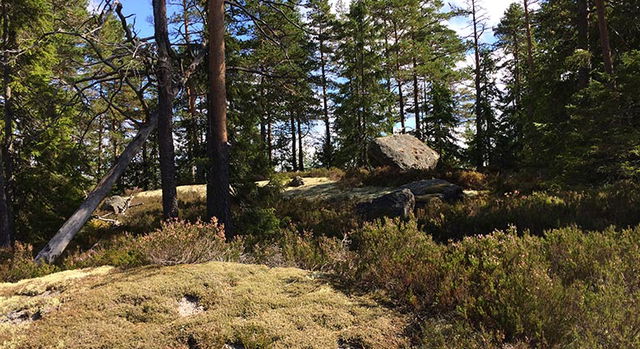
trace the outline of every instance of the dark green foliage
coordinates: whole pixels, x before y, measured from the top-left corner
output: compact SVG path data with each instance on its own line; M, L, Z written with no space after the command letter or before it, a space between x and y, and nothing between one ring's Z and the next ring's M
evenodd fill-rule
M425 130L427 142L432 148L437 150L441 156L442 161L450 164L461 156L455 129L461 124L459 117L456 113L457 104L454 97L454 93L448 85L439 81L431 83L430 100L431 107L429 112L425 118Z
M338 135L338 144L337 163L346 166L362 166L367 164L366 147L371 140L383 133L391 133L394 121L389 111L391 96L383 83L385 75L383 67L383 48L381 43L378 39L381 34L381 28L377 24L372 1L364 0L353 2L344 22L340 24L339 31L341 38L337 57L339 64L340 74L346 81L339 85L339 91L335 99L336 107L335 112Z
M478 234L488 234L497 229L507 229L511 226L520 233L528 232L539 236L549 229L577 226L586 230L602 230L611 225L622 227L634 226L640 223L637 203L640 202L640 192L636 183L622 182L601 188L582 191L558 191L534 192L530 194L522 194L517 191L496 195L484 195L468 198L457 204L443 204L432 205L417 213L418 222L422 230L432 235L440 242Z

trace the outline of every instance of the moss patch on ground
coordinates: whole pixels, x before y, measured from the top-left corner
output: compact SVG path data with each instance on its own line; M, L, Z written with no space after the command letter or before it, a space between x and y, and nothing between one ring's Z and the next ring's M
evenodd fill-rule
M233 347L256 348L400 348L409 346L404 332L409 324L407 316L382 306L370 298L345 294L332 285L323 275L292 268L269 268L265 266L213 262L204 264L163 267L147 267L120 271L107 267L62 272L40 278L0 284L0 348L214 348Z

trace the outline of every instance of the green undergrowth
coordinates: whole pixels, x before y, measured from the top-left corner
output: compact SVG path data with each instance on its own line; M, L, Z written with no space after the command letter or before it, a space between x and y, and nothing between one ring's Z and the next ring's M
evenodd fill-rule
M139 269L139 265L167 265L205 262L210 260L260 264L276 267L292 266L321 272L331 277L333 283L348 294L365 294L402 313L413 314L413 321L407 324L402 333L414 346L439 347L503 347L508 344L517 347L637 347L640 343L637 329L640 325L640 280L637 268L640 263L640 227L625 229L610 228L594 233L574 227L550 230L542 236L518 233L514 228L443 244L418 229L417 222L388 221L365 224L342 239L316 236L287 230L280 239L248 247L240 238L228 243L221 236L217 224L173 222L144 237L128 237L126 241L117 241L91 252L68 257L63 264L67 269L106 264L118 265L132 275L146 269L153 276L155 268ZM133 315L152 322L172 317L170 310L150 306ZM168 287L182 289L182 281L172 281ZM207 292L215 292L214 288L197 295L204 298ZM143 278L137 278L142 285L150 282ZM210 246L205 252L200 246Z
M613 225L621 228L634 226L640 223L640 186L631 182L620 182L601 187L579 190L568 190L538 191L530 193L522 193L517 191L480 195L469 197L458 203L451 204L435 202L428 206L418 210L416 214L420 228L438 240L443 241L481 234L488 234L495 230L503 230L514 226L519 233L529 232L535 235L542 235L545 230L574 226L589 230L602 230Z
M640 263L640 188L632 182L621 182L601 187L576 190L519 191L482 193L452 204L435 201L417 211L416 217L404 221L362 222L354 215L352 202L323 200L308 201L301 197L282 199L277 193L282 187L278 183L259 189L254 188L238 189L250 204L237 210L236 238L228 242L217 222L200 222L204 204L197 195L181 197L182 220L160 224L160 203L149 198L119 219L124 223L117 228L94 219L78 237L78 241L56 265L33 263L33 249L27 244L17 244L13 251L0 251L0 277L4 282L36 277L62 270L111 265L127 273L151 266L167 266L215 261L295 268L324 273L341 292L365 295L411 318L404 326L402 335L412 346L460 348L547 347L640 347L640 281L637 267ZM258 342L255 347L266 347L280 341L270 336L268 342ZM477 172L468 176L480 181ZM214 339L217 346L223 339Z

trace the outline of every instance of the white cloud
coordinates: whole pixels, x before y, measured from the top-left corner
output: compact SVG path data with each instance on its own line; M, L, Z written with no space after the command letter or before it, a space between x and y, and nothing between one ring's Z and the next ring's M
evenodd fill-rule
M103 1L101 0L89 0L87 4L87 10L91 13L97 13L102 5Z
M482 41L487 41L493 39L493 27L498 24L505 11L511 3L518 2L522 2L522 0L479 0L476 4L479 13L485 20L485 24L486 26ZM456 31L461 37L470 37L473 29L470 23L470 17L465 18L459 17L449 21L449 27ZM465 9L469 7L470 0L453 0L448 2L448 6Z

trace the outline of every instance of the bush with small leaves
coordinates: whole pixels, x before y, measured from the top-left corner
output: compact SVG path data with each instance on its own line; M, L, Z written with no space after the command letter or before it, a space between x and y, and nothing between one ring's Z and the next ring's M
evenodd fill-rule
M32 245L16 242L12 248L0 249L0 281L9 282L14 282L22 279L38 277L52 273L59 270L56 266L45 263L39 263L34 260L33 249Z
M154 264L169 265L192 263L201 263L211 261L239 261L243 253L243 242L239 238L227 243L224 232L224 228L215 218L209 223L204 223L200 221L194 223L179 221L178 220L162 223L162 228L142 237L138 241L140 250L149 261Z

